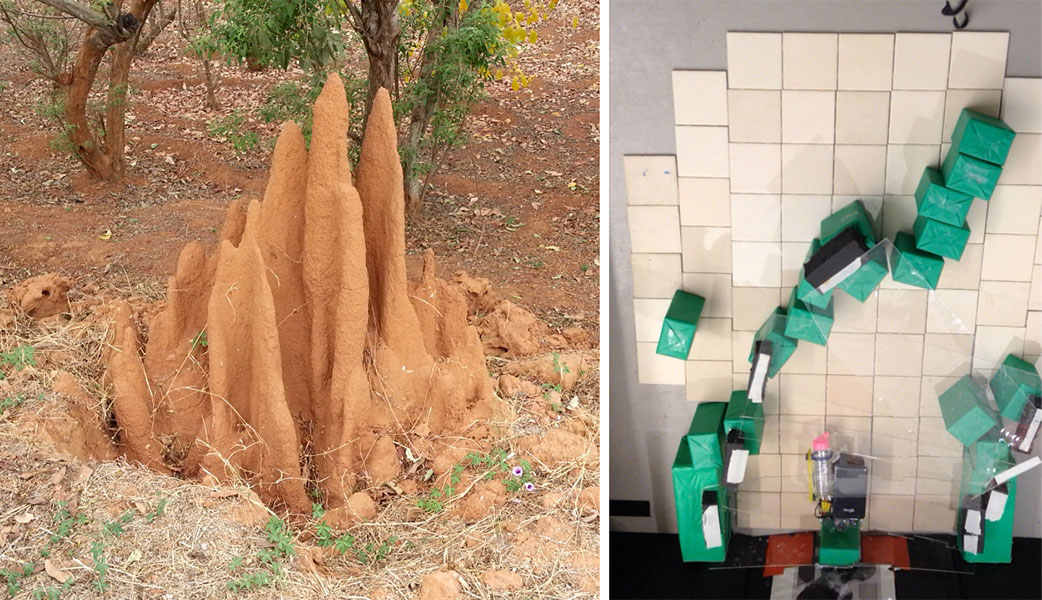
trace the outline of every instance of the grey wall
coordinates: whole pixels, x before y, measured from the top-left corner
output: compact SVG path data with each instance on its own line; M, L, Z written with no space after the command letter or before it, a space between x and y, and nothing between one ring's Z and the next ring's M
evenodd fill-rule
M651 500L652 518L611 517L610 527L616 530L676 532L669 468L680 437L686 431L692 408L686 401L683 386L658 386L637 384L629 240L622 158L626 154L675 154L671 78L672 69L726 69L726 31L952 32L951 18L940 15L944 0L610 0L609 31L609 248L609 320L610 499ZM1042 3L1038 0L970 0L970 31L1010 31L1007 77L1042 77ZM1036 469L1020 478L1015 529L1016 535L1042 537L1042 471Z

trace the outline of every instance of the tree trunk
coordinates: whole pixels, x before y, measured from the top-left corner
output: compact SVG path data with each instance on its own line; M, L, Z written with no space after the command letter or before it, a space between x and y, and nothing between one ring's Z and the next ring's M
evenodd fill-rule
M147 53L152 44L165 29L168 26L175 21L177 10L177 6L173 7L168 13L163 13L161 5L159 10L156 14L156 18L151 21L147 31L140 35L134 49L135 56L142 56Z
M125 114L127 102L127 86L129 70L141 23L146 19L156 0L131 0L129 10L118 16L118 31L111 28L89 28L65 90L64 116L68 129L67 133L74 153L92 176L108 181L120 181L124 173ZM104 131L100 140L96 138L88 123L87 102L104 55L112 46L117 46L111 64Z
M366 122L376 93L382 86L391 92L395 89L396 77L397 45L400 34L400 25L398 21L398 0L362 0L361 5L360 26L363 42L367 52L369 65L368 89L365 113Z

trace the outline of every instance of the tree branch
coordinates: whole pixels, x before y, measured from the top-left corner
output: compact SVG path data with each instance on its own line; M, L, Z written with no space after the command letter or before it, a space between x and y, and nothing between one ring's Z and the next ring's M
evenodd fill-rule
M116 24L105 16L92 10L86 6L71 0L36 0L61 12L72 16L95 28L117 30Z

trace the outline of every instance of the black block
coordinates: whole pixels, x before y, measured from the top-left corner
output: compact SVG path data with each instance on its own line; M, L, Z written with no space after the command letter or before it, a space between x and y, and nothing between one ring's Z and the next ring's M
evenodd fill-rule
M804 279L818 290L831 279L852 264L857 263L858 269L862 263L862 257L868 252L869 248L865 239L855 227L848 227L821 247L804 265ZM840 281L833 281L828 289L836 286ZM855 269L847 275L854 273Z

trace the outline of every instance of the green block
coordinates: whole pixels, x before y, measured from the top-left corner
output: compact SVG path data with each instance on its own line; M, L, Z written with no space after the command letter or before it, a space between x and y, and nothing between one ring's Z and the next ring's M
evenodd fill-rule
M841 232L851 226L856 227L870 246L876 244L872 221L863 204L860 200L856 200L831 214L820 223L820 238L821 244L825 244Z
M676 290L664 320L656 352L663 355L686 360L689 353L705 301L703 297L680 290Z
M989 521L982 519L982 529L984 536L984 542L982 552L975 554L967 552L963 549L964 538L961 531L957 537L959 549L962 553L962 558L968 563L1011 563L1011 553L1017 481L1015 477L1007 483L1009 493L1003 514L998 521Z
M999 166L1003 165L1008 155L1011 145L1016 134L1009 126L999 119L975 112L968 109L962 109L951 138L952 148L958 148L959 153Z
M728 403L723 423L725 440L728 432L736 429L742 432L745 440L744 447L753 455L758 454L762 442L765 417L762 403L751 402L748 398L748 393L745 389L733 392Z
M958 226L963 225L973 200L973 196L959 191L949 189L944 186L944 180L940 171L931 167L926 167L915 193L918 214L945 223Z
M752 363L757 341L768 340L772 345L772 353L768 371L768 377L774 377L795 351L798 343L796 339L789 337L784 333L785 329L786 314L784 308L778 307L761 326L756 333L750 350L748 360Z
M837 287L861 302L865 301L884 279L889 271L885 250L884 246L874 246L868 253L869 259L851 276L843 280Z
M818 561L821 564L840 566L852 565L860 560L860 521L856 520L844 530L840 531L836 528L833 519L822 519Z
M935 254L956 260L960 259L970 234L970 230L967 225L955 226L919 215L914 222L914 235L917 248Z
M990 381L990 387L996 400L1001 415L1018 423L1025 405L1031 395L1042 396L1042 381L1037 371L1033 365L1013 355L1009 354Z
M959 153L953 145L941 166L941 170L946 186L950 189L966 193L978 198L989 200L1001 173L1002 167Z
M1013 466L1011 454L1009 445L996 433L988 433L973 444L964 448L963 457L961 487L963 495L983 493L987 488L988 484L995 475Z
M825 308L821 308L807 304L797 298L797 288L793 288L787 308L787 316L784 333L789 337L825 346L833 325L833 303L830 301Z
M681 441L672 468L674 496L683 561L695 561L718 562L725 560L731 532L730 515L727 509L727 489L723 482L723 419L728 403L701 403L696 410L688 433ZM718 498L722 545L714 548L707 548L702 529L702 494L708 490L716 491Z
M900 232L895 237L894 245L895 251L890 255L891 275L893 280L925 289L936 289L937 284L944 265L944 260L941 256L916 248L914 238L910 233Z
M988 407L985 393L968 375L963 377L938 397L940 407L946 428L950 434L966 446L974 443L998 424L995 411Z
M803 270L801 267L799 283L796 288L796 294L798 299L807 304L820 308L826 308L830 303L832 298L833 288L823 294L805 280ZM815 253L820 250L821 244L819 239L815 238L811 243L809 250L804 260L804 264Z

